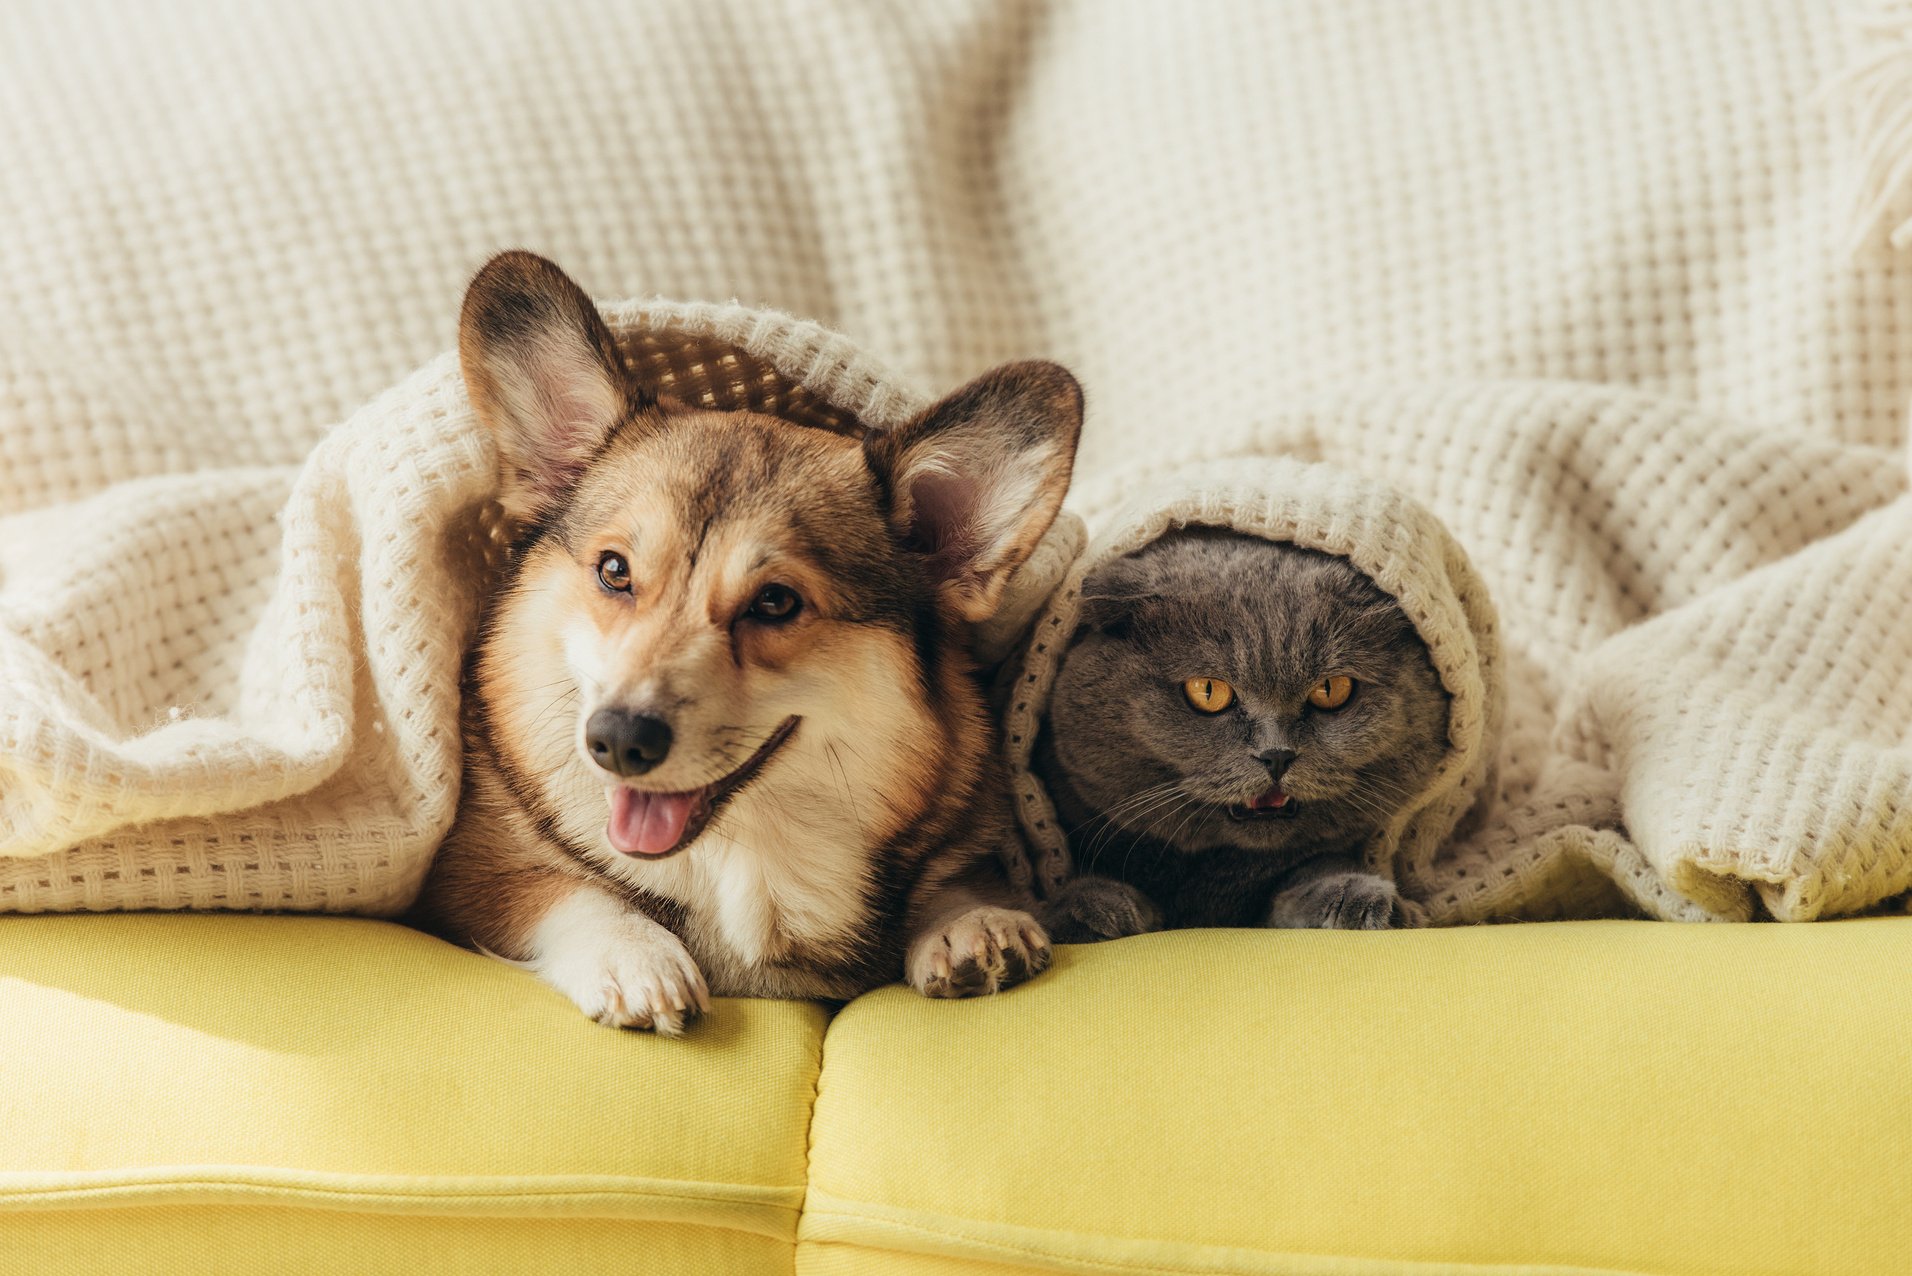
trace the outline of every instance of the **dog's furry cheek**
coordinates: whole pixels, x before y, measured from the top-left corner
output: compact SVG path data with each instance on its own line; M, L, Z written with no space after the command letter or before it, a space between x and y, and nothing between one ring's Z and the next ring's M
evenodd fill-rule
M801 661L774 675L761 670L753 679L749 700L765 716L791 713L804 718L788 766L802 760L814 769L814 783L832 795L846 787L858 794L849 815L861 841L880 842L921 813L947 775L949 739L925 693L908 639L885 630L845 625L832 634L820 628L819 639Z
M809 705L808 714L848 736L899 742L933 729L933 714L927 702L912 649L903 636L865 626L844 625L819 633L812 654L782 670L782 678L793 694Z
M580 619L566 626L559 634L565 665L587 699L596 695L605 683L604 643L595 625Z

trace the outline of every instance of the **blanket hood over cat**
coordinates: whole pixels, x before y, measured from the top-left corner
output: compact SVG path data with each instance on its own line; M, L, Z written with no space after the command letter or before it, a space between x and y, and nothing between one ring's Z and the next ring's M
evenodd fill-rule
M1223 528L1344 557L1399 603L1426 645L1449 698L1446 757L1423 790L1408 801L1367 847L1371 869L1398 882L1409 897L1424 901L1433 859L1475 808L1489 796L1504 702L1497 617L1487 590L1459 543L1432 513L1400 492L1340 468L1283 457L1235 457L1170 467L1132 468L1110 474L1077 493L1072 503L1088 524L1066 514L1017 582L1023 605L1009 611L1028 618L1027 638L1005 663L998 689L1004 718L1004 745L1030 858L1009 854L1018 882L1046 896L1071 874L1071 853L1050 796L1030 765L1053 684L1078 622L1082 582L1094 570L1175 530L1191 526Z

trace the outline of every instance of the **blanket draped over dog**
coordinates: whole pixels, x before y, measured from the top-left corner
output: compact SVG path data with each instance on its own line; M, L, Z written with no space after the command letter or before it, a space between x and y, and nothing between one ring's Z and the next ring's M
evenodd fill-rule
M978 0L882 7L720 0L690 6L483 0L453 8L341 0L327 7L74 4L0 6L0 909L275 907L393 912L413 890L457 791L457 655L494 553L485 516L494 465L445 350L469 273L504 246L544 251L601 296L743 297L825 320L843 338L754 309L648 305L613 312L634 350L733 400L876 425L998 362L1043 355L1073 368L1090 401L1073 506L1103 538L1154 470L1248 456L1256 467L1318 462L1428 510L1463 548L1499 613L1505 720L1478 798L1438 852L1397 856L1398 875L1437 918L1546 915L1633 906L1664 917L1821 916L1867 907L1911 886L1912 628L1904 427L1911 380L1912 219L1912 9L1799 0L1623 0L1581 5L1218 0L1159 18L1103 0ZM1046 545L989 644L1005 651L1076 556L1066 527Z
M249 467L123 482L98 495L0 522L0 720L10 735L0 755L0 902L14 909L227 907L397 913L414 897L460 791L460 662L496 559L497 450L471 410L454 356L441 357L357 413L298 467ZM887 427L928 403L833 333L783 316L731 306L652 304L608 310L628 360L655 385L689 402L769 412L815 428Z

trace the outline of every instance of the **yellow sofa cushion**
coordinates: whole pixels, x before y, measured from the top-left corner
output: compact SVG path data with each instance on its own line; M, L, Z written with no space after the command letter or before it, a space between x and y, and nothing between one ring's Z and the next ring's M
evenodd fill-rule
M833 1024L826 1045L797 1267L809 1276L858 1272L980 1275L1013 1271L1291 1273L1547 1270L1649 1273L1902 1271L1912 1257L1912 918L1791 926L1586 923L1396 933L1186 932L1062 950L1051 974L996 1000L936 1004L892 988L851 1003Z
M788 1272L804 1188L806 1136L826 1014L809 1003L723 1000L690 1039L672 1042L598 1026L529 975L392 924L311 917L137 916L0 917L0 1270L186 1272L651 1270Z

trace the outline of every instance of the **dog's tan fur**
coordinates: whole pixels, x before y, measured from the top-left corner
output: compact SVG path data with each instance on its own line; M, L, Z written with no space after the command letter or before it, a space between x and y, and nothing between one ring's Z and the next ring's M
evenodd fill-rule
M1027 557L1053 518L1068 480L1082 408L1074 380L1053 364L1014 364L986 376L897 431L862 440L746 412L711 412L660 399L632 379L589 299L548 261L517 252L493 260L471 285L461 324L461 358L476 410L500 440L506 509L523 527L506 580L493 597L466 679L466 793L421 899L420 920L449 936L534 968L602 1021L679 1033L717 994L846 998L903 974L922 992L949 997L995 991L1046 966L1049 940L1008 889L996 851L1016 833L962 624L993 613L1007 575ZM732 772L791 718L796 728L684 849L663 859L622 855L606 840L607 783L664 792L698 789ZM677 741L655 771L626 782L596 767L582 744L583 721L605 704L669 715ZM769 581L794 589L803 606L788 624L753 623L746 608ZM630 592L607 591L595 570L605 552L629 559Z

